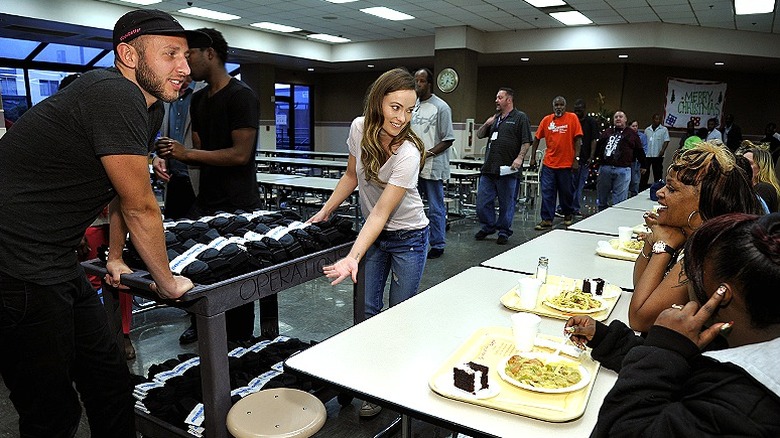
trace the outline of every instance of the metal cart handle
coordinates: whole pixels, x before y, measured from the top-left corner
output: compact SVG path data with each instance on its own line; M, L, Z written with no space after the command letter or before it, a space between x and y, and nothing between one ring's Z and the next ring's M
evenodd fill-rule
M151 277L147 272L141 271L139 272L135 272L128 274L122 274L120 277L120 283L124 285L128 286L134 289L138 289L154 293L150 286L154 282Z

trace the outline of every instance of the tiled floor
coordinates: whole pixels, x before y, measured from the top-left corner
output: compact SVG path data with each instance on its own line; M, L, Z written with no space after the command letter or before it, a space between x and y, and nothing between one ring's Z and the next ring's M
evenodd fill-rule
M305 341L322 340L352 326L352 287L350 282L333 287L324 277L284 291L279 294L280 333ZM513 224L514 232L507 245L496 245L494 235L483 241L475 241L473 235L478 228L474 219L466 219L454 222L447 234L447 247L442 258L428 261L420 289L424 290L468 268L539 235L532 227L539 221L538 204L528 210L519 207ZM173 308L163 308L134 315L131 335L138 357L128 363L133 373L145 375L150 365L161 362L183 352L197 352L196 344L181 346L178 342L179 335L189 325L189 319L183 311ZM362 420L358 415L360 401L354 399L351 405L342 408L335 399L327 403L328 420L316 437L372 437L387 426L397 415L387 410L375 417ZM0 438L18 436L16 413L8 399L5 386L0 384ZM413 432L416 437L447 437L449 432L430 425L414 422ZM586 215L594 213L593 193L586 192ZM77 437L89 437L87 424L83 419ZM562 227L560 219L556 219L555 228Z

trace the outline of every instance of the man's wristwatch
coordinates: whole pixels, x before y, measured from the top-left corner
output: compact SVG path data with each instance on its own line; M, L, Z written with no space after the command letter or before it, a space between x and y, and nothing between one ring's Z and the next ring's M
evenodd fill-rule
M676 251L673 247L669 246L666 242L659 240L654 243L652 247L652 251L654 254L658 254L666 252L671 255L675 255Z

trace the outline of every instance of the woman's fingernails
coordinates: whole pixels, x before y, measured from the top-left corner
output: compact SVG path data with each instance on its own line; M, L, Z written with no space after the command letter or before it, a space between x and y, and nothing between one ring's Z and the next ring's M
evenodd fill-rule
M726 288L724 285L720 285L716 290L716 293L720 295L724 295L725 294Z
M724 323L719 329L721 333L726 334L730 333L734 323L733 321L729 321L731 322Z

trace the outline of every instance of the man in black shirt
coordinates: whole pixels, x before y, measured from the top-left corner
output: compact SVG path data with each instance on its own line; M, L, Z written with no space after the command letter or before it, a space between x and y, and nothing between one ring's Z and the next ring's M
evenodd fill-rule
M86 229L110 201L111 245L105 281L118 288L121 274L131 272L120 258L128 231L155 282L149 286L164 298L178 298L193 286L187 278L172 275L168 265L160 211L150 185L147 156L163 116L160 100L175 100L184 77L190 72L184 56L189 47L210 43L206 34L185 31L170 14L153 10L135 10L118 19L114 29L115 68L90 71L59 92L29 109L0 141L0 281L0 371L19 416L19 435L34 437L74 436L81 417L79 397L85 406L92 436L109 437L135 437L132 388L126 363L107 325L106 313L77 261L76 250Z
M500 88L496 96L496 114L488 118L477 133L478 138L489 137L486 151L485 162L481 170L477 196L477 213L481 228L475 235L475 239L482 240L489 235L498 232L497 244L506 244L512 233L511 227L515 210L515 199L517 191L517 173L501 174L501 166L508 170L521 171L524 158L528 151L532 140L529 120L526 114L514 108L513 99L514 91L510 88ZM497 197L499 202L499 213L496 219L494 203Z
M169 140L158 142L157 148L160 158L173 158L185 163L200 165L200 178L199 191L194 208L188 215L193 218L212 214L220 210L230 212L240 209L250 211L261 207L254 160L258 135L259 117L259 102L254 92L246 85L228 74L225 67L228 51L228 45L221 33L213 29L198 29L210 36L213 42L211 47L193 49L187 54L193 80L205 80L208 85L193 95L191 106L193 149L186 149L181 143ZM227 335L229 340L245 340L252 337L254 328L254 303L250 302L226 312ZM194 324L180 336L180 342L186 344L197 340L197 330ZM268 302L267 313L275 309L276 295L261 300L261 306ZM267 333L272 336L278 328Z

